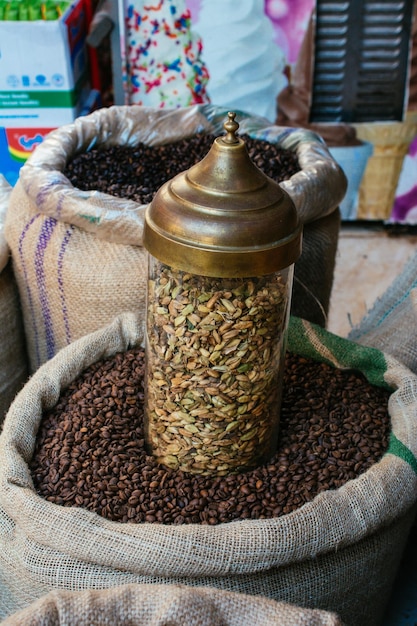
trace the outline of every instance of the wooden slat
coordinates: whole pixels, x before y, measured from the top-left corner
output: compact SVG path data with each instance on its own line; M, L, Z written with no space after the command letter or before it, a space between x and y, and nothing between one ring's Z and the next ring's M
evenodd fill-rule
M313 83L310 122L339 122L356 123L372 121L402 121L407 88L413 0L392 1L350 0L317 0Z

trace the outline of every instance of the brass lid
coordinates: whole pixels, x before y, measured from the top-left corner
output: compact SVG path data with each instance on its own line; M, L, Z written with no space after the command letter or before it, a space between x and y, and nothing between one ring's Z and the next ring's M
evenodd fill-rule
M172 267L198 275L223 277L261 276L286 268L297 260L301 252L302 231L295 207L289 195L277 183L267 176L251 161L244 141L235 135L239 126L235 119L235 113L228 113L228 120L223 124L227 134L215 139L208 153L200 162L166 182L155 195L146 212L143 238L145 247L156 258Z

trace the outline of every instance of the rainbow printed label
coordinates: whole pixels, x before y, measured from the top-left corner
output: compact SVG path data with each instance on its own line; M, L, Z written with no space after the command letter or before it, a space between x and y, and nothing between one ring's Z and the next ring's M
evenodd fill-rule
M35 149L45 138L48 133L54 129L48 128L15 128L7 129L0 126L0 172L10 185L14 186L18 179L20 170L28 158Z
M15 160L22 163L27 160L27 159L37 146L43 141L45 137L52 129L48 128L34 129L36 128L21 128L19 129L5 129L7 143L10 156Z

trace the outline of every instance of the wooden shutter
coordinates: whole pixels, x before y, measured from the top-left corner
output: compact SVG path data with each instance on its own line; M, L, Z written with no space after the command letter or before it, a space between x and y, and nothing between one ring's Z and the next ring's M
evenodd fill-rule
M313 80L310 122L339 122L356 123L374 121L402 121L406 99L413 7L413 0L392 1L350 0L317 0L315 16L316 20Z

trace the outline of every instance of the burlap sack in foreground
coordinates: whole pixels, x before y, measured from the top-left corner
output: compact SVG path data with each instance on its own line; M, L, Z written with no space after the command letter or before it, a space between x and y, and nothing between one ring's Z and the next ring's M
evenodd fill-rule
M96 191L83 192L73 187L62 172L68 160L77 154L114 145L134 145L140 142L151 145L173 142L203 132L221 135L228 111L208 104L173 110L154 109L134 105L100 109L52 132L22 167L19 179L12 193L5 231L12 254L14 269L22 303L31 371L55 355L60 348L109 323L117 315L126 311L138 312L144 319L146 267L146 254L142 245L143 223L146 206ZM345 176L319 137L305 130L281 128L269 125L265 119L239 114L240 132L296 151L302 170L281 184L293 199L304 227L303 252L295 267L293 313L316 323L325 324L332 285L340 221L338 206L346 190Z
M252 626L342 626L341 620L333 613L311 609L307 609L257 596L251 596L240 593L223 591L213 588L191 587L182 585L144 584L129 584L103 590L71 591L57 591L51 592L28 607L14 614L2 622L3 626L69 626L89 625L100 626L114 626L124 624L131 626L220 626L241 626L245 624Z
M80 339L63 349L32 376L9 409L0 441L0 619L12 614L53 590L104 589L130 583L183 584L193 587L209 587L263 597L304 607L335 612L349 626L377 626L381 621L414 516L417 497L417 376L394 359L374 349L361 347L298 318L291 318L288 347L293 352L325 361L335 367L354 368L364 372L370 382L392 388L389 405L392 428L389 449L382 459L357 478L334 490L322 492L312 501L292 513L275 519L244 520L212 526L197 524L174 526L155 523L127 524L109 521L85 509L55 505L41 498L34 490L29 468L43 411L55 405L62 389L92 363L142 342L142 327L135 314L124 314L107 327Z
M4 235L4 225L9 203L11 188L0 173L0 426L10 405L16 394L22 387L28 376L29 371L26 350L26 343L19 294L12 268L11 253Z

